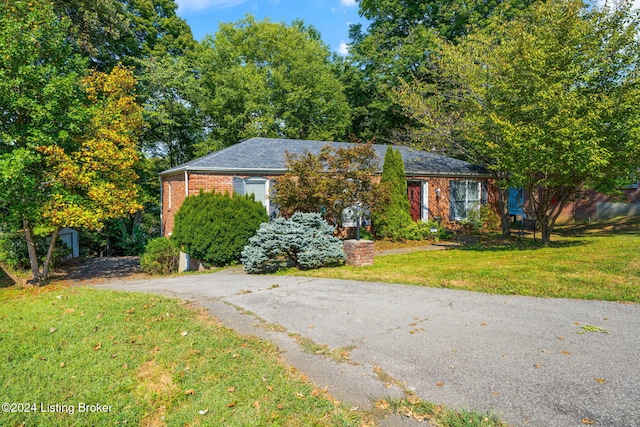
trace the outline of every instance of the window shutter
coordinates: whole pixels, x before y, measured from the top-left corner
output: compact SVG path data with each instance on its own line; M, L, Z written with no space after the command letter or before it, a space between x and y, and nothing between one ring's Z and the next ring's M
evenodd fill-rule
M481 203L482 205L486 205L488 202L488 181L484 180L486 181L482 181L481 186L482 184L481 191Z
M244 179L237 177L233 177L233 189L235 194L241 195L245 195L245 183Z
M456 219L456 206L455 191L455 187L456 181L451 180L449 183L449 219L453 221Z

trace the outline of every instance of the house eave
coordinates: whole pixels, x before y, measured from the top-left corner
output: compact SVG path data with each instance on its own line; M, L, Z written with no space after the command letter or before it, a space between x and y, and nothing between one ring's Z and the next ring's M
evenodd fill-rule
M283 168L227 168L205 167L192 167L188 166L169 170L159 173L160 176L167 176L185 173L194 172L216 173L234 175L283 175L288 171ZM471 172L459 173L448 171L441 172L427 171L413 171L405 173L407 177L431 177L454 178L470 178L488 179L492 176L487 173L475 173ZM375 175L380 175L379 170Z
M493 177L490 174L486 173L481 173L465 172L463 173L447 172L421 171L414 171L405 173L407 177L428 177L451 178L470 178L489 179Z
M282 175L286 173L286 169L260 168L227 168L205 167L184 167L180 168L172 169L159 173L160 176L167 176L187 172L211 172L223 174L238 175Z

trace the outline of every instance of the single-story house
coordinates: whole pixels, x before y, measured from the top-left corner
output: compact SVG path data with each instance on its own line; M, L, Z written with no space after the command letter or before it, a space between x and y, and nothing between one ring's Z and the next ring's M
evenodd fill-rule
M330 144L336 148L347 148L353 143L267 138L256 137L250 139L167 170L161 173L162 236L171 235L174 225L174 216L187 196L199 194L200 190L246 194L254 194L256 199L263 203L268 212L272 213L274 209L268 197L275 181L286 172L285 152L301 154L307 152L318 154L325 145ZM497 193L490 183L490 174L482 167L460 160L425 151L400 146L395 148L399 150L404 160L412 218L417 221L439 220L445 225L450 226L467 217L470 210L478 207L480 203L496 204ZM380 175L387 146L374 143L373 147L379 159L378 175Z

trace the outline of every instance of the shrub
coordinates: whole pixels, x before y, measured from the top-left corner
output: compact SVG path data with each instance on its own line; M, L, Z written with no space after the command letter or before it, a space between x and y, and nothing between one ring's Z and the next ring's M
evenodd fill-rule
M179 259L179 250L172 239L164 238L158 238L149 240L140 259L140 265L143 272L151 274L169 274L177 271Z
M26 270L30 268L30 263L27 245L24 233L16 232L0 232L0 261L4 263L9 267L16 270ZM64 260L71 255L71 250L61 239L57 239L53 255L51 259L52 266L58 265ZM42 263L45 259L49 244L49 238L41 236L34 236L34 241L37 257Z
M278 218L270 223L261 225L256 235L250 239L242 254L242 260L245 270L250 273L260 273L273 271L288 266L295 266L302 269L311 269L325 266L342 264L345 259L342 242L337 238L333 236L334 229L318 213L296 213L290 219Z
M375 234L380 237L384 237L396 240L404 240L404 229L413 222L410 213L410 207L407 195L407 186L403 160L400 152L389 146L385 155L381 180L375 204L372 211L372 218Z
M469 214L467 219L460 222L462 223L463 229L475 234L483 232L484 233L497 230L501 227L501 220L498 214L488 205L483 205L477 210L472 210Z
M206 193L202 192L198 195L188 197L184 202L175 217L175 225L172 237L179 247L183 247L183 251L198 259L217 266L227 265L239 260L242 251L261 224L268 221L268 215L262 203L255 201L252 194L245 196L216 193Z
M425 240L429 239L444 240L450 238L450 233L435 221L423 222L420 221L416 222L412 222L402 229L401 228L400 233L404 239L411 240Z

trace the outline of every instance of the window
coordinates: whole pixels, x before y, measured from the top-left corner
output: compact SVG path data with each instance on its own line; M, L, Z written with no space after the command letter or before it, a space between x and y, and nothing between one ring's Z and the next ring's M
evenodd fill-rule
M450 183L450 219L458 221L468 219L469 212L479 209L481 204L482 189L480 181L462 180L454 181L453 179Z
M277 208L270 201L269 195L272 187L272 181L265 178L259 177L253 177L247 178L233 177L233 184L234 192L242 195L249 194L253 194L255 200L262 203L269 214L273 219L277 214Z

